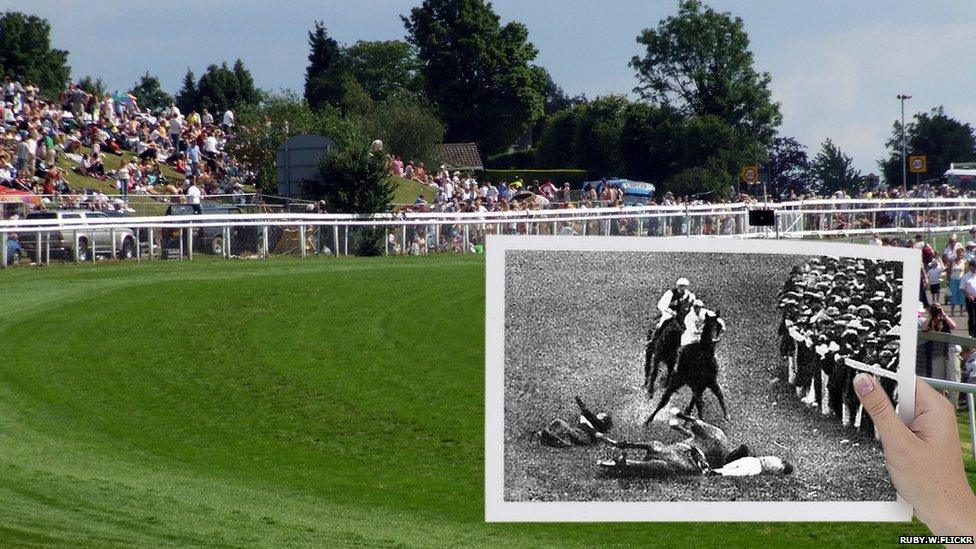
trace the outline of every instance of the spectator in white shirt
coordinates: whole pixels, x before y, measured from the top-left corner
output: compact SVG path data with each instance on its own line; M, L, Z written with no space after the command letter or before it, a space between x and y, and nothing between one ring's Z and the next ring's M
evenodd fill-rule
M931 303L940 303L941 299L941 282L944 272L940 259L933 259L929 264L927 271L927 277L932 300Z
M234 114L232 110L228 109L223 116L222 124L225 131L229 131L233 128L234 124Z
M199 205L201 202L201 198L202 192L192 179L189 186L186 190L187 199L189 204L194 205Z
M968 332L971 337L976 337L976 260L969 260L968 270L962 277L960 284L960 288L965 298L965 304L968 317Z
M183 129L183 123L180 116L175 116L170 119L169 124L168 131L172 145L177 153L179 150L180 137Z

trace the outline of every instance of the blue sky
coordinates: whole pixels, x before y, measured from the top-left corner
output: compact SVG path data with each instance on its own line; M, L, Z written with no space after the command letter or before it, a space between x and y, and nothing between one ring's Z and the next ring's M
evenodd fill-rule
M828 136L854 158L857 169L875 172L893 121L899 116L898 92L912 95L905 115L944 104L948 114L966 122L976 123L976 2L965 0L918 3L901 0L824 0L812 2L712 0L709 5L744 18L758 69L771 73L774 98L781 103L784 120L780 132L797 138L814 152ZM55 46L69 50L73 75L101 76L111 89L128 87L147 69L159 76L167 90L176 90L187 67L198 73L211 63L242 58L261 88L301 90L307 53L306 32L317 18L324 21L331 35L341 42L402 38L405 32L399 17L421 0L301 0L274 2L267 0L173 0L165 2L34 0L4 0L3 8L35 13L52 21ZM676 1L604 0L497 0L494 5L503 22L517 19L528 26L531 40L541 52L536 62L548 68L556 81L570 94L630 93L636 82L627 61L640 51L634 37L676 10Z

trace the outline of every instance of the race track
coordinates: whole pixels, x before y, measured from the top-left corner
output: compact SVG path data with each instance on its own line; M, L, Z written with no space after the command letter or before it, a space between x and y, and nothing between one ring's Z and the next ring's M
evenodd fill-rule
M884 468L880 444L801 403L782 377L778 352L776 295L791 267L806 257L715 254L705 262L690 254L619 252L508 252L506 261L505 500L588 501L646 500L651 501L809 501L894 500L895 494ZM679 275L690 278L693 290L708 308L720 310L729 327L718 348L719 380L730 407L731 423L722 422L718 403L709 391L705 397L705 419L722 427L734 444L747 443L756 455L776 454L794 463L797 471L789 477L638 479L598 478L595 461L611 454L606 446L559 449L539 445L531 435L557 416L573 422L578 413L572 397L578 394L596 410L608 410L615 420L613 434L626 439L675 441L682 438L667 427L668 414L662 412L648 430L641 425L654 408L641 388L645 337L657 300ZM682 408L691 396L686 387L670 401Z

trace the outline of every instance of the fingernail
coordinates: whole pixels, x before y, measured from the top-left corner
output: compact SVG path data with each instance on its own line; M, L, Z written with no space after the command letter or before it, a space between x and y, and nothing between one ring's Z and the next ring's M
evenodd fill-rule
M864 396L871 392L874 388L874 383L870 376L864 373L859 373L854 379L853 383L856 393L860 396Z

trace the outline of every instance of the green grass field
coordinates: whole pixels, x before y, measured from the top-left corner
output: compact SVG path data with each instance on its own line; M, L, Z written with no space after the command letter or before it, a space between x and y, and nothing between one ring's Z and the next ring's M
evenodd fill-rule
M392 204L413 204L418 196L423 196L429 202L433 202L435 195L434 188L416 181L394 176L392 178L397 184Z
M485 524L483 520L484 262L479 256L405 258L163 262L20 268L2 271L0 382L0 545L132 545L499 546L768 545L864 546L897 543L897 535L926 533L922 524ZM970 478L976 481L976 464L967 462Z

